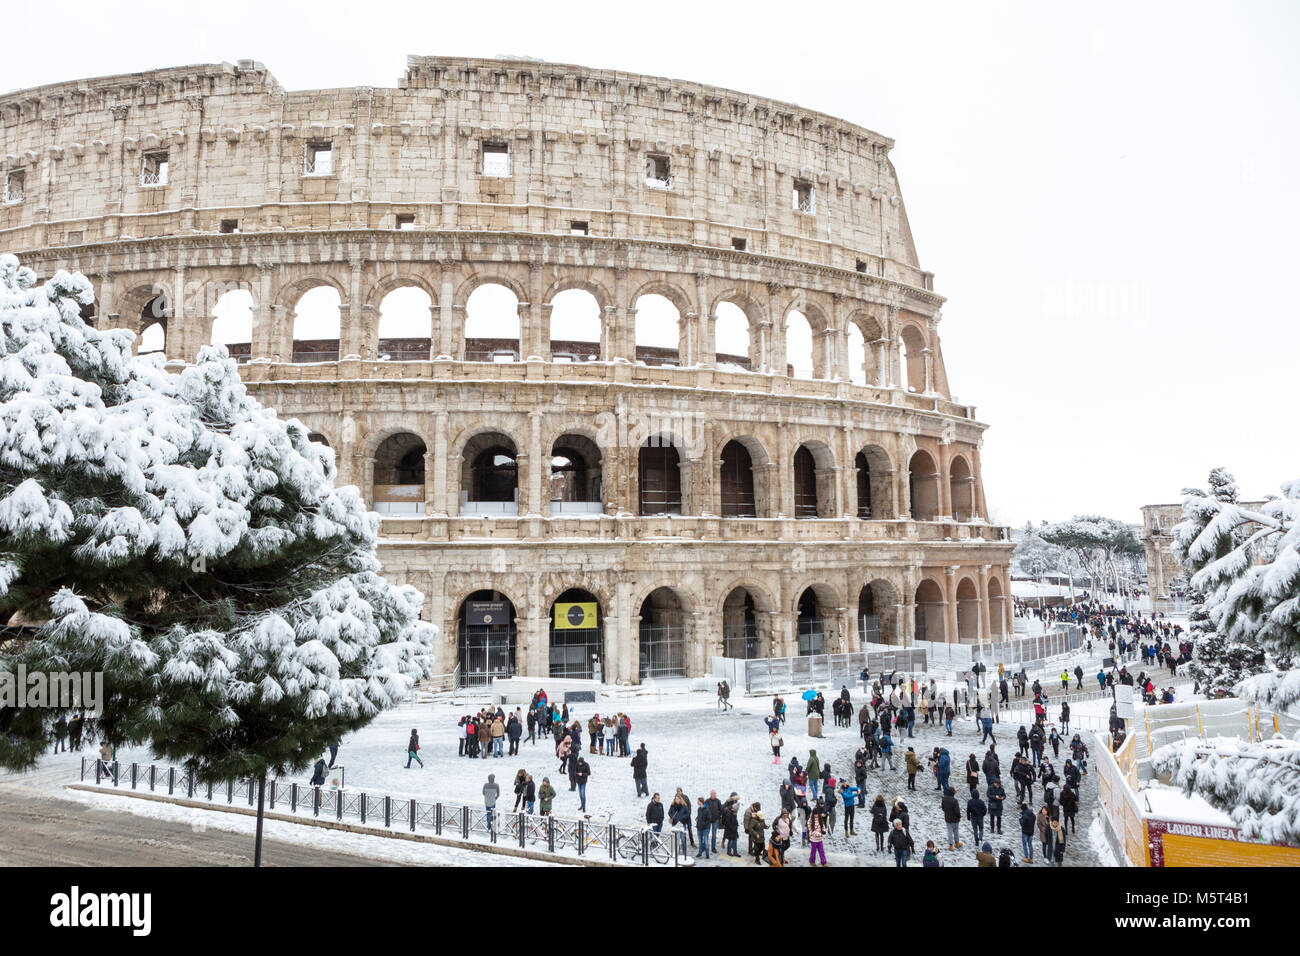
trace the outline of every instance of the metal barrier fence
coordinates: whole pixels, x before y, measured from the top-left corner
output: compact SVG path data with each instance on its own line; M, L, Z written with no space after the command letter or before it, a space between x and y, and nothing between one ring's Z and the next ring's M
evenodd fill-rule
M1148 706L1133 724L1133 734L1137 739L1138 759L1144 759L1161 746L1191 737L1214 737L1218 736L1241 737L1251 742L1270 738L1276 733L1293 738L1300 730L1300 718L1287 714L1277 714L1267 708L1255 706L1236 698Z
M471 836L485 837L490 844L506 843L556 854L607 855L610 861L644 865L679 865L678 845L671 835L642 826L624 826L517 812L489 811L484 807L309 786L271 778L266 783L266 809L270 811L359 823L380 835L394 829L424 830L472 843ZM81 781L91 775L95 784L157 792L210 803L256 807L258 786L255 777L220 782L202 781L173 766L109 763L94 757L81 757Z
M873 676L897 672L916 676L926 671L927 660L925 651L917 648L897 648L887 651L872 651L837 654L821 654L782 658L759 658L741 661L724 658L714 658L714 676L726 676L734 689L739 688L750 694L762 694L821 684L834 686L837 682L854 685L863 669Z

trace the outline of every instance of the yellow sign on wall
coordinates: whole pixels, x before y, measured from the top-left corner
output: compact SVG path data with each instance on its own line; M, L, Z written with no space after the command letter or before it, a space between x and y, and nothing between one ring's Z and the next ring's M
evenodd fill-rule
M597 627L597 605L594 601L580 603L558 603L554 605L554 626L557 630L564 629L593 629Z

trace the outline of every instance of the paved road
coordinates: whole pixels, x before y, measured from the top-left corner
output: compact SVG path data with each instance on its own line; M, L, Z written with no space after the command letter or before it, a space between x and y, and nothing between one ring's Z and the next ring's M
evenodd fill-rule
M186 824L105 810L23 788L0 786L0 858L7 866L100 866L127 863L134 866L250 866L252 862L252 836L211 828L199 833ZM269 866L361 866L394 865L390 862L267 839L263 848L264 863Z

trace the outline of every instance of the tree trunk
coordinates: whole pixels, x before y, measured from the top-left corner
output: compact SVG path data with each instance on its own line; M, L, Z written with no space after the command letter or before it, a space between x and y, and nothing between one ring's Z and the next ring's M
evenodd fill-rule
M258 781L258 801L256 822L254 868L261 868L265 795L266 775L263 771Z

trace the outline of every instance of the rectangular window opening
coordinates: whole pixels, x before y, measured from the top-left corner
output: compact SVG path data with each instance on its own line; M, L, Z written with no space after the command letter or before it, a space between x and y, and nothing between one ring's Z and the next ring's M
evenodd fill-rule
M144 152L141 173L141 186L163 186L168 183L169 165L169 155L167 150L153 150Z
M493 177L509 177L511 173L509 145L503 142L488 142L482 144L482 175Z
M399 230L412 230L415 226L415 214L396 214L396 228Z
M648 154L646 166L646 185L652 188L669 189L672 184L670 159L667 155L653 154Z
M855 268L858 273L866 274L868 270L867 262L859 259L856 262Z
M303 174L309 176L329 176L334 174L332 143L321 141L307 143L305 148Z
M733 237L731 241L733 250L738 251L746 251L747 241L745 238Z
M795 179L793 186L793 208L797 211L808 214L816 214L814 188L811 182L805 180Z
M589 222L585 221L570 221L570 235L590 235L590 231Z
M220 232L224 234L233 234L239 232L238 223L238 219L222 219L220 222Z
M6 175L3 200L5 204L12 204L22 202L25 196L25 171L19 170L13 170Z

